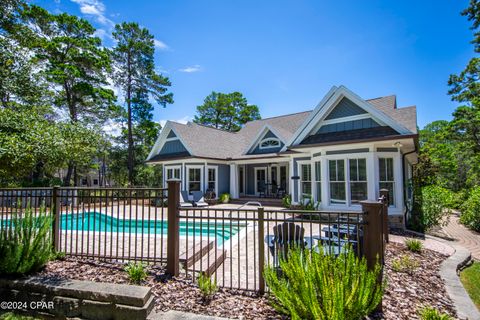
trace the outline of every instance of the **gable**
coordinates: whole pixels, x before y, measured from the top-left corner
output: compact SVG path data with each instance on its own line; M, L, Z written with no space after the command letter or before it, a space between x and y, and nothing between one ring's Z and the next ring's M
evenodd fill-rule
M328 124L321 126L319 130L314 134L323 133L327 133L347 131L361 129L366 129L373 128L381 126L381 125L371 118L364 119L354 120L348 121Z
M278 152L283 148L284 144L280 138L276 135L275 135L269 128L265 133L258 141L255 146L248 154L258 154L273 153Z
M368 113L366 111L354 103L350 100L344 97L342 99L337 105L328 115L325 119L326 120L336 119L346 117L359 115Z
M167 139L171 138L175 138L177 137L175 133L172 131L174 130L170 130L170 131L167 136Z
M158 154L159 155L185 154L189 152L178 138L177 140L167 141L164 144Z

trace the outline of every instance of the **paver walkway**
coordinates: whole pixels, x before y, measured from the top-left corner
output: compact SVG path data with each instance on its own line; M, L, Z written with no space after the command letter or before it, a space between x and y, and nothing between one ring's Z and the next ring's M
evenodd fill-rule
M449 223L447 226L443 227L442 231L448 236L454 239L456 243L468 249L472 253L472 258L476 260L480 260L480 234L469 229L462 225L459 221L459 217L456 215L451 215Z
M451 246L447 244L434 239L429 237L424 238L426 239L417 239L420 240L423 244L423 248L424 248L441 253L445 255L450 256L455 253L455 249ZM404 243L407 238L408 237L398 235L390 234L389 237L390 241L393 242L400 243Z

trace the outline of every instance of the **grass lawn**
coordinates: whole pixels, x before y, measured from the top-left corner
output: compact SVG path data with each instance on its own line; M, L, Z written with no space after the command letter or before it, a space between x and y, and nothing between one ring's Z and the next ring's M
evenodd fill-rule
M462 271L460 277L463 285L471 298L480 311L480 262L475 262L473 265L467 268Z
M38 320L41 318L36 318L28 316L26 316L15 314L11 312L7 312L9 313L0 313L0 320Z

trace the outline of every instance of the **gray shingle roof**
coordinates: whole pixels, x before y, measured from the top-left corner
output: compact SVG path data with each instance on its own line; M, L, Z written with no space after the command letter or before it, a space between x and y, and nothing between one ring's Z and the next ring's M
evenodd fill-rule
M239 159L257 157L259 155L245 155L246 150L254 141L266 125L270 126L279 136L284 142L288 142L312 111L305 111L303 112L257 120L248 123L239 131L234 133L205 126L190 122L186 124L182 124L174 122L169 122L172 126L193 156L206 158L229 159ZM401 124L413 133L417 133L416 114L416 106L401 108L397 108L395 95L382 97L368 100L365 100L371 104L377 109ZM270 156L270 154L264 154L261 157ZM271 154L273 156L277 154Z

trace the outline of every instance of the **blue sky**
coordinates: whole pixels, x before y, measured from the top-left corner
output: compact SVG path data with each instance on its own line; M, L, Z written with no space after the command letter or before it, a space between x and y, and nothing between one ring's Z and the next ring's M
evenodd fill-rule
M473 55L470 24L459 12L468 5L468 1L288 1L198 1L176 1L38 0L32 1L53 12L66 12L84 17L94 25L107 46L113 45L109 36L114 23L134 21L149 29L156 39L156 68L171 79L175 103L164 108L156 107L155 120L189 120L195 115L195 109L212 90L222 92L241 91L250 103L258 105L263 117L267 117L313 109L332 85L343 84L365 99L396 94L399 106L418 105L418 123L420 127L434 120L451 118L451 114L457 105L446 95L449 74L460 72Z

